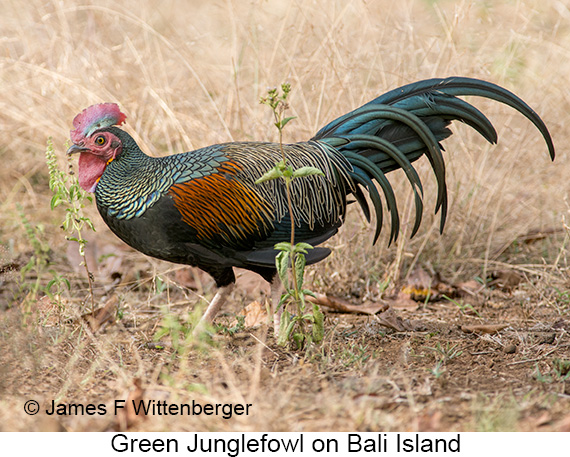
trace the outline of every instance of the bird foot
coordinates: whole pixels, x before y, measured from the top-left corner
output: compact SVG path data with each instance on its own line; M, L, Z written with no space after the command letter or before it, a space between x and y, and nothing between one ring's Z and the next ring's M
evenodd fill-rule
M211 326L215 317L222 307L225 302L227 297L232 291L236 283L232 283L228 285L220 287L208 306L193 332L193 336L196 337L208 332L208 326Z
M273 322L274 334L275 338L278 338L279 334L281 317L281 312L275 312L273 316Z

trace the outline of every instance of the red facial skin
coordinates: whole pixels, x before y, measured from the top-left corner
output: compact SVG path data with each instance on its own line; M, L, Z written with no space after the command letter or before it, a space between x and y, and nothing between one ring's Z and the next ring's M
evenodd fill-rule
M88 192L94 192L97 184L103 173L107 165L121 153L122 149L122 145L120 141L116 136L109 132L96 132L86 138L79 144L73 145L68 152L70 153L79 152L80 154L78 165L78 180L81 187Z

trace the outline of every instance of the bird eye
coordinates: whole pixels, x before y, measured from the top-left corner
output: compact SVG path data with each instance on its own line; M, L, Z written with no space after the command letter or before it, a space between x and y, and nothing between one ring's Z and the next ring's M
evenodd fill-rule
M95 143L98 145L102 146L103 145L106 143L106 139L102 134L95 139Z

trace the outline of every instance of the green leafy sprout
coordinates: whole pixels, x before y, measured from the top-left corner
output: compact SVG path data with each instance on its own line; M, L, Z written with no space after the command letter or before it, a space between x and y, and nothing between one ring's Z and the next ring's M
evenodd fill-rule
M60 228L69 234L65 239L79 243L78 244L79 253L83 259L81 264L84 266L88 282L92 314L94 313L95 307L93 288L93 284L94 278L88 267L85 252L85 248L87 241L84 237L85 230L89 229L95 231L93 224L90 219L83 214L83 209L88 202L92 203L92 197L80 187L76 177L71 169L67 174L59 168L51 137L47 140L46 161L49 172L49 186L53 194L50 204L51 210L54 211L60 206L65 208L65 216Z
M291 195L291 184L293 180L313 175L323 175L322 171L314 167L307 166L295 169L289 164L283 146L283 128L296 117L285 117L284 113L289 108L288 99L291 89L291 84L281 84L281 91L275 88L269 90L266 97L261 98L260 102L270 107L274 116L274 124L279 133L279 141L282 158L274 167L257 180L256 185L271 180L284 179L291 224L291 233L290 242L280 242L275 245L275 249L280 251L276 257L276 266L279 277L285 289L277 309L283 308L277 340L278 344L284 346L292 338L298 348L307 347L311 342L318 343L322 341L324 333L324 316L317 304L312 303L312 308L308 310L306 295L315 295L310 291L303 288L306 260L305 256L309 249L314 249L309 243L295 243L295 223ZM296 313L292 314L287 308L288 304L296 304ZM306 326L310 324L312 328L310 334Z

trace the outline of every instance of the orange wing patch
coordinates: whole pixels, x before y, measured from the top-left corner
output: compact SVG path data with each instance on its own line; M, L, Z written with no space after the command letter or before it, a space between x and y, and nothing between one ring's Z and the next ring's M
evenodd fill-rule
M230 162L225 162L217 168L218 172L199 178L192 179L187 182L173 185L168 192L174 200L174 204L181 214L184 222L196 230L199 240L220 241L242 244L249 239L264 239L272 226L273 209L271 205L263 199L261 195L242 182L236 175L241 169L237 164Z

